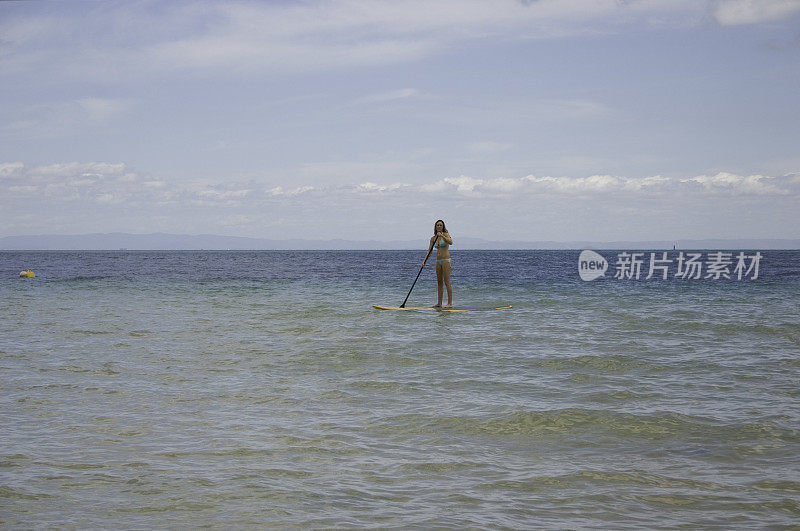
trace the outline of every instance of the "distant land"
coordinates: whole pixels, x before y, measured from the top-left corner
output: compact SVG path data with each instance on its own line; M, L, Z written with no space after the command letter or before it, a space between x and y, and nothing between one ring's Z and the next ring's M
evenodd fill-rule
M148 234L109 233L97 233L78 235L42 235L8 236L0 238L0 250L372 250L395 249L425 249L427 239L386 241L333 239L327 240L287 239L283 240L214 235L185 235L158 233ZM503 249L586 249L607 250L618 249L633 250L656 249L707 249L712 250L735 249L800 249L800 239L709 239L662 241L565 241L496 241L477 238L461 237L455 242L458 249L494 250Z

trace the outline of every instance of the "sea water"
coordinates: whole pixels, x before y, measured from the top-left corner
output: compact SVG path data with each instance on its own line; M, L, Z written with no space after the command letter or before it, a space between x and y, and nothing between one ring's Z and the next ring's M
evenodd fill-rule
M763 251L758 277L681 279L614 278L615 251L602 253L612 264L604 277L585 283L578 277L578 251L453 251L454 304L475 308L513 304L512 310L449 313L378 311L371 304L398 306L420 268L421 251L112 252L0 252L0 524L7 528L165 528L207 526L214 528L671 528L680 526L734 528L793 526L800 520L800 251ZM409 297L409 307L436 302L435 276L429 265ZM21 269L34 269L36 278L16 279Z

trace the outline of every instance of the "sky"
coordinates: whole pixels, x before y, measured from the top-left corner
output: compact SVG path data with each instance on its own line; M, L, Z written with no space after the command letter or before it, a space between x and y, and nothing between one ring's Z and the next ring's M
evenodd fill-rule
M453 237L529 241L635 241L715 238L799 238L800 229L800 0L524 0L88 1L0 1L0 236L110 232L232 235L276 239L427 240L436 219L444 219Z

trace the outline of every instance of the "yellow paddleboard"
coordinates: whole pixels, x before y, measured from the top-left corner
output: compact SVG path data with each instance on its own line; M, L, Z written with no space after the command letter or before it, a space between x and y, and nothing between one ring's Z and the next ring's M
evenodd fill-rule
M373 308L381 310L419 310L456 312L469 311L492 310L509 309L513 306L492 307L484 308L451 308L447 309L430 307L389 307L373 305Z

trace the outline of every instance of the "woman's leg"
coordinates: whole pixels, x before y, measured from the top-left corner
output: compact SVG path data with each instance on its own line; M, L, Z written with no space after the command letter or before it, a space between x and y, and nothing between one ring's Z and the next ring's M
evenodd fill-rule
M452 307L452 297L451 274L452 264L449 260L442 263L442 273L443 281L447 289L448 302L447 307ZM439 285L439 298L441 304L442 295L441 282Z
M440 264L437 260L436 267L437 281L437 285L438 303L433 307L439 308L442 306L443 294L443 264Z

